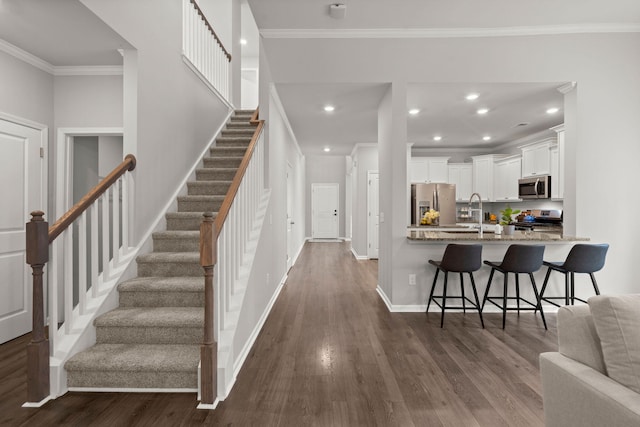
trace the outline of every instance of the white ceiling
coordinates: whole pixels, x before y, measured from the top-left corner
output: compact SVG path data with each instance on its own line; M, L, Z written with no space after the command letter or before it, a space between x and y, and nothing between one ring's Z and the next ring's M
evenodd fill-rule
M415 56L414 43L407 43L410 29L443 29L479 29L487 35L494 28L530 31L534 27L544 27L546 31L561 32L568 28L579 32L585 25L640 29L640 0L563 0L560 5L556 0L449 0L405 0L393 2L386 0L342 0L347 9L345 19L335 19L329 16L329 6L334 1L300 0L248 0L267 51L271 56L270 70L283 105L304 154L321 154L323 146L332 146L331 154L348 154L356 143L377 141L377 109L388 82L376 83L374 73L360 76L369 84L356 84L336 81L336 74L348 74L348 63L358 58L371 66L388 67L382 54L374 51L352 50L351 57L344 57L345 51L337 51L335 37L385 37L385 30L397 30L393 44L395 55L403 49L407 58ZM407 109L416 107L421 109L420 115L407 117L408 142L414 143L414 147L469 148L494 147L545 130L563 122L563 96L556 88L567 82L466 83L432 82L428 84L409 84L407 92ZM481 97L471 104L463 98L470 91L478 92ZM328 101L336 105L336 111L327 115L321 108ZM492 110L485 116L479 116L474 112L481 104ZM551 105L561 109L553 116L544 113ZM349 47L373 46L351 41ZM435 134L444 136L440 142L432 141ZM484 134L492 137L490 142L482 141ZM298 66L305 61L314 61L308 66ZM301 52L306 59L299 58L296 52ZM456 43L464 43L464 39L457 39ZM396 76L403 71L395 69ZM488 81L484 75L479 81Z
M121 37L77 0L0 0L0 38L55 66L75 66L122 65L122 58L117 49L130 47L129 43Z

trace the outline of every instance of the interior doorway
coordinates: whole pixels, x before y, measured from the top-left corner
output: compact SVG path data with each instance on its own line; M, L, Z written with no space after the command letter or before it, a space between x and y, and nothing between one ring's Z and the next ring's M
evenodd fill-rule
M26 223L30 218L29 212L47 209L46 172L46 161L45 156L47 140L46 127L34 127L0 118L0 182L2 182L0 218L0 271L2 276L0 282L0 344L22 335L32 330L32 284L30 267L26 263Z
M312 183L312 239L338 239L339 231L339 183Z
M370 259L378 259L379 247L379 175L378 171L368 171L367 174L368 183L367 190L367 207L368 211L367 228L367 257Z

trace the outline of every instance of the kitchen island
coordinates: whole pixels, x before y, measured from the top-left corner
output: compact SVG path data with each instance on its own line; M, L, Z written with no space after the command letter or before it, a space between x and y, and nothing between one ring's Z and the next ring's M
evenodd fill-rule
M516 231L513 235L497 234L492 233L488 223L482 236L479 236L478 230L456 225L444 226L412 226L408 228L403 242L398 241L399 247L398 253L402 253L396 261L397 271L394 275L392 295L386 294L380 286L377 290L391 311L424 311L435 273L435 268L427 260L441 260L447 245L452 243L463 244L482 244L482 260L501 262L508 247L512 244L541 244L545 246L544 260L555 262L564 260L574 244L589 242L588 238L532 231ZM549 296L557 296L564 293L564 276L553 272L550 277L549 285L545 294ZM576 275L576 295L585 298L594 294L588 275ZM473 272L480 299L484 294L491 268L483 264L479 271ZM460 295L459 274L449 274L448 296ZM528 278L525 274L520 281L520 294L530 300L535 299ZM543 267L534 274L538 290L541 289L547 269ZM509 296L515 296L515 280L510 273L509 286ZM492 279L500 286L493 286L493 291L502 287L503 275L499 274ZM557 308L545 302L544 311L555 312ZM497 308L490 304L483 309L488 312L498 312ZM509 312L507 320L507 329L511 318L517 318L517 314ZM436 293L442 290L443 282L439 279ZM465 286L466 292L471 292L467 276ZM438 307L432 304L429 311L439 311Z

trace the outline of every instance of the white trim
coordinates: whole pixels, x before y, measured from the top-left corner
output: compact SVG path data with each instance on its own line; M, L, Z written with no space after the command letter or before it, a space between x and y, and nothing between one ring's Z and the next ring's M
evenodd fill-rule
M182 57L183 61L206 86L226 105L229 109L234 110L235 108L209 81L191 61L183 52Z
M37 122L33 121L17 116L7 113L0 111L0 119L14 123L20 125L32 128L38 130L44 130L48 129L48 126Z
M354 256L357 260L367 260L370 259L366 256L362 256L357 254L352 245L351 250L351 251Z
M102 66L53 66L53 76L108 76L123 75L123 66L119 65L106 65Z
M605 33L640 33L640 24L632 23L593 23L589 24L574 24L552 25L483 28L423 28L353 29L263 29L259 31L263 38L278 39L305 38L310 39L342 39L383 38L387 39L400 38L462 38L530 36Z
M50 400L52 400L51 394L42 400L38 402L25 402L22 406L22 407L27 408L37 408L42 406Z
M196 388L190 389L192 388L128 388L92 387L69 387L67 391L74 392L108 392L131 393L198 393Z
M284 108L282 104L274 84L272 83L270 86L270 94L284 122L285 126L291 137L294 143L294 145L300 157L304 157L296 137L293 131Z
M117 65L80 66L55 66L48 62L10 43L4 40L0 39L0 51L4 52L9 55L54 76L69 76L88 75L92 76L109 75L123 75L123 65Z
M227 385L227 390L231 391L234 385L238 375L247 357L274 305L289 275L285 273L271 298L253 330L239 354L234 363L233 381Z
M0 50L12 56L17 59L29 64L41 70L53 75L54 73L54 67L53 65L26 51L4 40L0 39Z

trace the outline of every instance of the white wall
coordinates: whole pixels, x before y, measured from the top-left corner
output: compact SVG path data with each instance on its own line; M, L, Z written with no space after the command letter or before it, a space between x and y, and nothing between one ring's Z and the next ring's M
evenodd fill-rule
M378 171L378 147L371 145L359 145L353 153L353 160L356 164L353 170L352 178L355 182L353 187L352 198L352 250L359 256L367 256L368 240L367 226L368 216L368 194L367 171Z
M135 240L139 239L162 213L163 208L204 149L210 142L219 126L224 122L229 111L227 106L216 96L210 92L202 81L186 66L181 57L182 39L181 2L158 2L147 0L132 2L124 0L103 1L97 0L81 0L85 5L135 47L136 51L126 51L124 61L125 72L137 69L137 78L125 86L125 111L131 111L124 123L125 152L136 155L138 162L133 174L135 181ZM131 79L130 74L125 80Z
M306 179L306 237L312 237L312 193L311 188L312 184L325 183L337 183L339 186L339 204L338 209L339 217L338 232L340 237L345 237L345 184L346 172L344 156L328 155L312 155L307 156Z
M637 121L640 113L640 56L636 53L640 40L639 34L575 34L550 36L420 39L268 39L264 41L271 63L285 63L273 77L273 81L315 83L352 81L393 82L393 92L406 90L407 82L546 82L577 81L577 90L565 98L565 118L568 161L565 197L565 223L579 235L588 237L595 242L609 242L611 246L605 269L598 274L603 292L620 293L639 291L633 258L640 246L635 236L640 234L640 223L614 219L621 204L626 212L640 211L640 199L628 195L640 153L640 128ZM380 148L381 210L394 225L388 228L381 223L380 285L393 287L392 299L395 304L411 304L420 299L420 293L405 284L409 269L396 260L412 258L416 251L408 245L404 236L405 215L389 215L397 204L406 205L406 197L397 200L393 195L402 192L406 184L405 179L395 179L394 175L403 175L407 166L403 155L392 155L391 149ZM381 120L380 126L391 127L387 137L395 142L395 151L406 140L406 123L390 100L384 99L386 124ZM331 58L340 58L328 67L316 67L319 52L331 52ZM393 259L382 259L390 256L389 250L393 251ZM403 125L395 125L396 118Z
M48 126L48 145L47 149L48 163L48 173L50 177L53 173L54 131L53 123L54 119L53 109L54 99L54 93L53 76L16 58L0 51L0 112ZM50 218L48 214L53 213L53 180L48 179L48 201L47 206L42 206L46 218L52 225L54 218ZM25 217L25 221L29 218Z
M56 129L60 127L123 127L123 76L55 76L54 81L54 107L55 115L54 119Z

